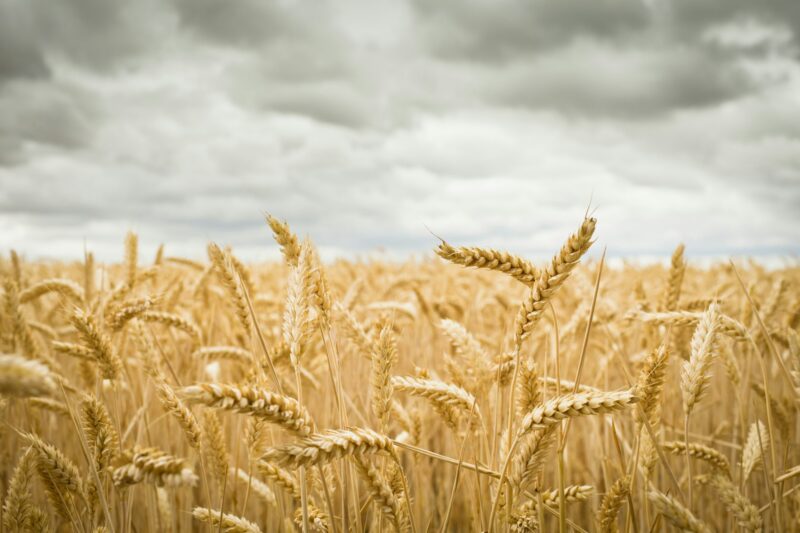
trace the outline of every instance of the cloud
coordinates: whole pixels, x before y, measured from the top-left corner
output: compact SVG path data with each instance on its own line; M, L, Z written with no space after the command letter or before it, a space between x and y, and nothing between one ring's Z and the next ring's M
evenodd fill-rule
M430 2L415 0L414 4L423 28L423 35L433 52L444 59L496 63L542 53L558 47L568 45L576 36L600 38L615 41L622 40L638 32L640 28L648 23L649 13L644 4L637 0L601 0L587 4L579 0L518 2L514 0L502 1L491 4L475 0Z
M454 242L506 248L535 257L547 257L576 226L591 199L599 218L598 234L612 255L668 253L678 241L686 241L690 253L799 252L800 159L800 75L796 2L703 0L692 3L653 1L506 1L490 6L477 2L319 2L312 7L295 3L136 0L123 4L86 0L66 0L51 8L43 1L0 0L0 31L0 56L0 220L7 229L0 238L0 250L15 248L34 256L80 257L84 242L106 260L119 258L126 229L139 231L146 254L165 241L168 253L202 256L206 239L232 244L244 258L276 257L278 252L261 218L265 210L288 220L299 234L312 236L327 256L363 254L380 246L397 256L428 251L437 241L426 228Z
M4 0L0 4L0 83L7 79L20 78L39 78L49 76L50 72L43 55L37 44L35 33L32 13L24 8L23 4Z

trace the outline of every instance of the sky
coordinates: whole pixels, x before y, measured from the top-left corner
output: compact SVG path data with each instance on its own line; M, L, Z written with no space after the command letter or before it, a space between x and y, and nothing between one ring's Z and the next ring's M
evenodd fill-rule
M86 247L104 260L121 259L126 230L138 232L144 254L164 242L167 254L202 258L208 240L230 245L246 260L277 258L278 251L264 222L265 212L286 220L300 236L310 236L327 258L381 253L394 258L430 253L440 235L452 244L490 246L533 257L550 256L579 224L588 206L598 219L597 238L613 257L665 257L682 241L690 257L741 255L784 257L800 253L800 3L796 0L334 0L301 1L234 0L0 0L0 253L15 249L30 258L79 258Z

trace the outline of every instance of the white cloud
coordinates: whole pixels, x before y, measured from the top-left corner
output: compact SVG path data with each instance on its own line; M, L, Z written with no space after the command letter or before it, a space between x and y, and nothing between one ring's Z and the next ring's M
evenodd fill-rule
M22 0L0 0L0 12L24 13L31 31L0 40L0 214L5 230L0 237L0 250L14 248L32 256L80 257L84 244L106 259L120 258L124 233L129 227L140 233L146 254L165 241L168 253L202 256L207 239L232 244L244 258L274 257L278 252L261 217L266 210L289 221L298 233L311 235L328 256L360 254L382 246L395 256L430 250L437 243L426 227L449 240L505 248L538 257L548 256L575 227L590 201L597 210L599 239L612 255L666 254L681 240L692 254L754 253L783 254L800 251L800 90L796 28L800 26L779 1L757 9L738 2L735 10L709 9L700 15L679 9L648 11L638 2L584 12L571 3L539 2L531 10L508 11L486 20L477 7L443 2L434 10L398 0L386 11L370 3L324 4L320 11L287 3L241 2L219 19L217 1L162 3L138 0L124 13L101 10L93 23L73 1L50 13L28 12ZM526 17L551 23L549 32L527 36ZM60 18L66 21L61 31L36 39Z

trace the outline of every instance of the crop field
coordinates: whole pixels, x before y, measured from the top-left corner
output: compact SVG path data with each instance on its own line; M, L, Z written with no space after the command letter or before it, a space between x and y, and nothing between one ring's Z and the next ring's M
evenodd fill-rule
M246 264L222 244L209 243L204 262L170 255L168 242L153 257L141 257L133 232L120 245L120 262L103 265L88 252L81 262L31 261L13 252L2 259L0 346L0 488L3 532L311 531L344 532L535 531L620 532L683 531L800 531L800 336L800 268L794 262L768 269L754 261L722 261L700 268L681 244L663 265L608 264L600 248L587 253L602 232L602 220L575 220L575 232L552 244L552 259L537 264L511 253L432 239L430 258L395 262L378 260L321 262L313 241L296 236L286 223L268 216L267 225L283 255L281 262Z

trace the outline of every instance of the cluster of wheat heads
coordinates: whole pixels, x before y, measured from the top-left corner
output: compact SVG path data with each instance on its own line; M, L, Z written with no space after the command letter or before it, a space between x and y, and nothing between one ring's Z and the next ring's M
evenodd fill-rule
M0 264L2 283L0 326L0 451L1 532L32 531L118 532L167 531L626 531L800 531L800 459L797 414L800 385L800 267L767 270L756 263L722 263L702 269L687 263L680 245L667 266L610 265L585 257L595 238L595 219L586 218L543 265L504 251L440 243L433 259L400 263L378 261L321 263L313 243L296 237L285 222L267 218L284 260L279 263L245 265L231 249L209 244L207 262L167 256L161 247L152 264L139 257L136 234L128 234L120 264L97 264L90 253L80 263L26 262L14 252Z

